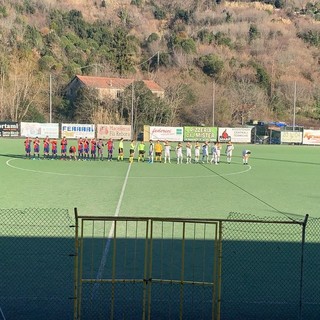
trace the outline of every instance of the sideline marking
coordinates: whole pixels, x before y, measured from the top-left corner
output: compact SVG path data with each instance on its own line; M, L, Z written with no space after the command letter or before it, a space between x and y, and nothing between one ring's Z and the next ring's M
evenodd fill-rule
M114 221L113 221L110 229L105 247L102 256L100 263L99 269L97 274L96 279L97 280L101 279L102 273L105 267L107 257L113 236L114 232ZM129 163L129 164L124 182L122 188L120 195L115 212L114 217L118 217L123 199L123 198L128 180L129 175L131 168L132 163ZM94 297L99 285L98 283L95 283L93 289L92 293L92 297Z
M2 310L0 306L0 312L2 316L3 320L7 320L6 319Z
M10 164L10 162L16 160L20 160L18 159L12 158L6 161L6 165L14 169L20 170L23 171L31 172L43 174L47 174L63 176L81 177L96 178L107 178L112 179L121 178L121 176L114 176L92 175L73 174L67 173L62 173L47 171L43 171L23 168ZM144 177L140 176L131 176L130 179L183 179L206 178L212 178L216 176L217 175L201 175L199 176L148 176ZM241 171L234 172L228 173L224 173L218 174L221 176L227 176L240 174L245 173L251 170L251 166L249 164L246 169Z

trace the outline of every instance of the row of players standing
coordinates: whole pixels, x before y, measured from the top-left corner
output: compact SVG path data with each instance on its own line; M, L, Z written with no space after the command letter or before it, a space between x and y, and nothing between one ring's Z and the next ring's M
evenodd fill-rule
M109 139L106 144L100 139L96 140L95 138L90 139L86 138L79 138L77 142L77 148L73 144L69 148L69 158L67 154L68 146L68 140L64 136L60 142L61 149L61 153L60 160L66 160L67 158L77 160L94 160L98 159L103 160L105 155L103 154L105 145L107 146L108 150L108 160L112 160L113 154L113 140ZM39 138L32 139L27 136L24 142L26 157L27 158L40 160L40 146L41 142ZM49 159L54 160L58 158L58 143L57 139L51 139L47 136L43 141L43 159ZM31 145L33 145L33 158L31 155ZM50 144L51 146L51 155L50 152Z
M114 147L113 141L110 137L105 144L102 139L95 139L79 138L77 144L77 148L73 145L69 147L69 158L76 160L89 160L104 159L104 148L106 145L108 152L107 160L112 162ZM209 158L209 142L207 141L200 146L199 142L195 142L194 147L194 163L209 163L220 164L220 159L222 146L219 142L215 142L211 147L211 161ZM162 162L162 154L164 150L164 163L171 163L171 146L169 142L165 141L163 146L158 139L155 144L151 139L149 142L148 159L149 164L157 161ZM43 141L44 159L57 159L57 145L58 143L56 139L51 139L47 136ZM28 136L24 142L26 155L27 158L31 158L31 144L33 144L33 159L40 159L40 140L37 136L33 141ZM183 145L179 142L175 149L176 154L177 164L183 164ZM61 148L61 155L60 159L67 160L67 148L68 142L65 136L60 142ZM234 147L230 140L226 147L225 152L227 159L227 163L231 164L232 155ZM138 161L145 161L145 145L143 141L138 144ZM123 137L118 142L118 161L124 161L124 150ZM192 144L188 141L185 146L187 164L192 162ZM135 148L135 143L133 139L130 144L129 157L129 162L133 163ZM243 163L247 164L249 156L251 152L248 150L244 150L243 155ZM202 157L200 161L200 149L202 149ZM51 157L49 153L51 144ZM154 159L155 152L155 160Z
M209 142L205 141L201 146L199 142L195 142L194 146L189 142L185 143L185 148L186 164L192 163L192 158L194 163L204 163L219 164L221 154L222 146L220 142L216 142L212 144L211 149L211 154L212 156L210 160L209 147ZM152 163L156 161L162 162L162 154L164 148L164 162L165 163L171 163L171 144L167 141L164 142L164 147L163 149L161 142L159 140L154 144L152 140L150 140L149 149L149 155L148 162ZM177 164L183 164L184 152L183 144L180 141L175 148L176 158ZM234 147L231 141L229 141L226 147L225 152L227 159L227 163L230 164ZM192 155L192 150L194 147L194 158ZM202 156L200 160L201 149L202 151ZM155 161L154 158L154 151L155 153ZM140 150L139 155L140 157Z
M210 145L209 141L206 141L200 146L199 142L195 142L194 147L194 163L209 163L217 165L220 161L222 146L220 142L214 142L211 146L211 160L210 158L209 149ZM155 153L155 161L162 162L162 153L163 149L161 144L159 140L154 144L152 140L150 140L149 149L149 157L148 162L153 164L154 160L154 151ZM165 140L164 145L164 163L171 163L171 157L170 159L171 150L171 146L169 142ZM183 154L183 146L181 142L179 142L175 149L176 154L176 158L177 164L182 164L184 155ZM225 151L227 162L229 164L231 163L234 147L231 141L229 141L226 146ZM192 163L192 149L193 147L191 143L187 142L185 146L186 160L186 164ZM242 155L243 164L247 165L252 151L243 148ZM139 145L139 155L138 162L140 159L140 144L145 145L142 141ZM202 156L200 161L200 149L202 149Z

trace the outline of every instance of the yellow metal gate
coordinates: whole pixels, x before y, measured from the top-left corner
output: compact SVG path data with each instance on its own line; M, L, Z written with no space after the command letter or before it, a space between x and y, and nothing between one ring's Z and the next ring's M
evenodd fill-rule
M219 221L203 220L196 220L119 217L98 217L76 216L77 226L76 239L74 319L80 320L93 319L205 319L220 319L221 242L221 229Z

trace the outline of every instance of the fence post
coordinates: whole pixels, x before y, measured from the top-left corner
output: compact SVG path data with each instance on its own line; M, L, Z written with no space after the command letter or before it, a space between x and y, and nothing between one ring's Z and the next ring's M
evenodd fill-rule
M78 318L78 312L77 308L78 304L78 215L77 208L74 208L75 220L75 246L74 265L74 320L77 320Z
M217 296L217 314L216 319L219 320L220 320L221 314L221 291L222 271L222 241L223 233L222 231L223 227L223 223L221 220L218 225L219 230L218 243L218 271Z
M302 240L301 253L300 272L300 288L299 307L299 319L302 320L302 316L303 290L303 286L304 260L305 243L306 231L306 227L309 215L307 213L302 224Z

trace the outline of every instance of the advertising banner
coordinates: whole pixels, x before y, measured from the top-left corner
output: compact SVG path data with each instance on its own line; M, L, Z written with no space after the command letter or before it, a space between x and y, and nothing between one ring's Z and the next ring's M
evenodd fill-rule
M61 126L61 137L64 137L72 139L85 138L85 137L90 138L94 138L95 136L95 125L93 124L64 124L64 122Z
M305 129L303 132L303 144L309 144L316 145L320 145L320 130L311 130Z
M150 126L150 138L151 140L155 140L166 141L166 140L171 141L183 141L183 127L160 127Z
M281 143L302 143L303 135L302 137L302 132L290 131L282 131L281 134Z
M218 138L219 142L227 142L231 141L234 143L250 143L251 141L251 134L252 128L219 128L218 133Z
M50 138L59 138L59 124L57 123L37 123L25 122L21 122L21 136L35 138L33 137L44 138L47 136Z
M217 127L184 127L184 141L216 141L217 139Z
M131 140L131 126L129 125L112 125L98 124L97 127L97 138L100 139L107 139L111 138L114 139L118 139L122 138L125 140Z
M18 122L0 122L0 136L5 137L18 137L19 135L19 126Z

